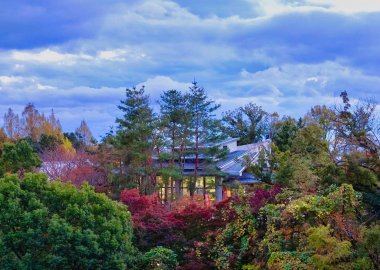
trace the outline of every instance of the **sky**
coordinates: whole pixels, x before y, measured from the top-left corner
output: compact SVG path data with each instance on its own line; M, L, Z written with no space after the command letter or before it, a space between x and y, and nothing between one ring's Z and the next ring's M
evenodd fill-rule
M53 108L65 131L72 131L79 126L81 120L86 120L96 137L100 139L115 123L115 118L120 115L117 105L125 97L125 88L144 85L153 105L157 107L157 101L162 91L172 89L186 91L194 78L221 107L221 111L233 109L251 102L258 104L266 111L297 117L302 116L314 105L321 104L332 105L339 102L339 93L345 89L352 99L372 99L379 101L380 95L380 0L229 0L176 0L64 0L60 1L38 0L0 0L0 117L10 107L20 114L28 102L33 102L39 111L47 113Z

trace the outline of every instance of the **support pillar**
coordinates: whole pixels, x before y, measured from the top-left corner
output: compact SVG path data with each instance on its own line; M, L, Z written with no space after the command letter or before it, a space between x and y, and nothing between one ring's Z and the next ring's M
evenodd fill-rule
M215 182L215 186L216 202L219 202L223 200L223 188L222 184L223 182L223 178L219 176L217 176Z

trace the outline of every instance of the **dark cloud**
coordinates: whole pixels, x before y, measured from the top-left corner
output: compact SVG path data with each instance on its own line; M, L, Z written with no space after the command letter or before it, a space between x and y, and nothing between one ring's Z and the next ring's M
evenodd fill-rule
M93 37L100 25L102 17L111 11L120 1L108 0L83 0L79 1L75 0L54 1L44 0L16 0L2 0L0 8L0 48L5 49L27 49L52 45L57 45L72 40L80 38L80 39ZM138 1L128 0L130 6Z
M319 63L325 61L344 61L357 67L369 72L378 71L378 63L380 60L380 47L375 45L380 42L380 35L377 33L380 28L380 13L340 14L329 12L315 12L293 13L288 13L269 18L262 22L243 26L237 31L230 36L230 43L236 45L238 50L242 50L247 57L256 50L260 50L271 58L277 63L297 62L306 63Z

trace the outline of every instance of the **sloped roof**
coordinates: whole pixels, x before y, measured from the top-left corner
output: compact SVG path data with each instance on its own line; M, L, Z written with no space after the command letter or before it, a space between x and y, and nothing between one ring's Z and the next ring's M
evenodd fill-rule
M246 168L246 164L244 162L244 157L249 156L254 162L257 158L258 154L257 147L255 148L251 147L253 148L248 148L244 150L237 150L229 153L227 157L217 163L217 167L223 172L224 172L230 176L241 176L243 172Z

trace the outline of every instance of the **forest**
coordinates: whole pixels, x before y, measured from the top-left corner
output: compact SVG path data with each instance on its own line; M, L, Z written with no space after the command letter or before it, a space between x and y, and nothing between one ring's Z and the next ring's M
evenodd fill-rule
M320 105L312 107L304 116L297 119L277 112L268 112L253 101L238 108L219 113L223 108L207 95L206 90L194 81L189 89L164 91L160 97L158 109L154 109L144 87L126 88L124 99L117 104L122 116L115 118L115 126L97 141L85 120L79 121L78 129L65 133L53 109L49 115L39 112L34 104L28 102L20 116L10 107L4 115L4 124L0 132L0 269L176 269L180 270L233 269L257 270L262 269L380 269L380 124L377 104L372 100L352 99L346 91L341 92L338 103L333 106ZM228 155L228 150L218 147L217 142L228 138L238 138L238 146L270 141L270 149L261 148L256 161L246 156L243 161L247 172L259 180L254 184L245 184L235 181L228 186L229 195L216 202L214 189L205 190L207 185L204 174L215 176L209 185L228 179L217 167L217 163ZM193 170L187 175L184 160L191 156ZM179 183L183 183L186 192L180 196L175 191Z

